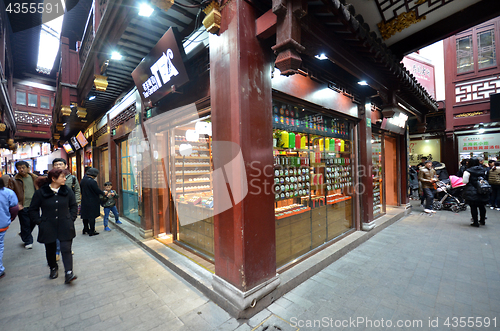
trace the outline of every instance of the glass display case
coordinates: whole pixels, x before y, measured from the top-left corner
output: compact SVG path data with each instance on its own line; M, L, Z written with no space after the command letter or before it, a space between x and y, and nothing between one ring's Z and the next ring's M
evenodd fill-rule
M214 250L213 194L212 177L213 169L211 143L211 125L209 117L173 129L173 142L172 175L172 181L171 185L173 193L177 215L177 222L178 240L203 253L213 258ZM197 123L202 123L203 131Z
M374 218L380 216L383 212L383 189L382 156L382 144L381 135L377 134L372 134L372 169L373 191L373 214Z
M352 181L352 124L345 120L334 118L291 104L273 101L273 123L274 175L277 267L282 266L313 249L353 228L352 205L353 186Z

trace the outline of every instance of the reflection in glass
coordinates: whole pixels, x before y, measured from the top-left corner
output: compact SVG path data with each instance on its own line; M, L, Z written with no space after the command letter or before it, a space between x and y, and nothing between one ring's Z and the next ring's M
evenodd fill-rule
M472 36L468 36L456 39L457 57L457 74L468 72L474 70L472 40Z
M496 65L496 54L494 33L493 29L477 34L478 52L478 63L479 69L490 67Z

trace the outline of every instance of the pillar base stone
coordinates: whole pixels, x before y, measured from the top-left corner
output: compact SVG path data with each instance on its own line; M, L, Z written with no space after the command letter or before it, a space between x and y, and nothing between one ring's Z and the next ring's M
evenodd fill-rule
M364 231L368 231L372 230L375 227L376 223L375 225L375 220L368 223L364 222L362 224L362 230Z
M145 230L141 228L139 228L139 233L141 237L145 239L152 238L153 236L153 231L152 229L148 230Z
M216 275L213 275L212 282L212 286L215 291L225 298L236 307L241 310L244 310L250 307L254 307L257 301L277 288L281 282L281 281L278 275L260 284L248 291L244 292L240 290L233 285Z

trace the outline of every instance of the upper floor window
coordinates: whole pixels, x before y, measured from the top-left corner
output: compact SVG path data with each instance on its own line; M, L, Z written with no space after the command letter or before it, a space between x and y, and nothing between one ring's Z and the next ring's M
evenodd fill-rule
M23 91L16 91L16 104L21 105L26 105L26 93Z
M50 107L50 98L47 96L40 96L40 107L45 109L49 109Z
M38 95L34 94L28 93L28 106L34 107L38 107Z
M486 27L474 28L468 32L470 33L456 38L456 48L457 70L457 74L471 73L496 66L497 63L496 56L495 27L490 24Z

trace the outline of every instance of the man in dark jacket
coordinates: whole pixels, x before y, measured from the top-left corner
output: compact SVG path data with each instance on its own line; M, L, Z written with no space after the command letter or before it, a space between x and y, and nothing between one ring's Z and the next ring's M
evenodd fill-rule
M106 195L102 190L100 190L95 179L99 173L98 169L91 168L87 170L86 175L82 179L80 184L81 190L81 217L83 221L84 228L82 234L88 233L90 237L91 236L98 235L99 233L95 231L95 220L100 214L100 195Z
M480 194L477 189L479 177L486 178L487 173L484 167L482 166L477 158L471 158L467 164L468 168L464 172L463 183L467 184L463 192L463 196L466 202L471 207L471 214L473 222L470 226L478 227L481 225L485 225L486 215L486 210L485 205L489 199L489 194ZM478 208L479 210L479 221L478 218Z
M34 228L35 224L31 222L29 215L29 207L33 196L38 187L35 183L37 176L30 172L30 165L25 161L20 161L15 164L18 172L11 183L13 184L8 187L15 192L19 202L19 211L18 215L21 229L20 235L26 249L32 249L33 239L32 232Z

